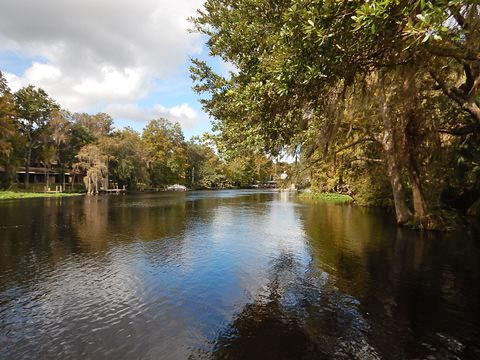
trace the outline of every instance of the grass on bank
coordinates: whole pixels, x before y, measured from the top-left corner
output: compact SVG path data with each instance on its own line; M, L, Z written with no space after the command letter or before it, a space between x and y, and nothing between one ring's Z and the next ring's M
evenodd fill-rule
M341 204L345 204L350 203L354 201L352 197L348 195L341 194L335 193L321 193L309 192L305 192L301 194L300 193L300 198L307 200L315 200Z
M75 193L46 193L24 192L4 191L0 191L0 200L18 199L31 198L52 198L65 197L78 196L83 194Z

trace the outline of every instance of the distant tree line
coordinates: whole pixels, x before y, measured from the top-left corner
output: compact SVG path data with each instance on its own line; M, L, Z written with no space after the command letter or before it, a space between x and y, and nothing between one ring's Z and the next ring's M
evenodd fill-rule
M98 193L101 188L107 188L113 184L130 189L163 189L167 185L179 183L191 188L234 187L244 187L271 179L274 169L273 162L261 153L247 153L234 157L220 157L212 140L196 138L186 141L180 125L163 118L151 120L140 134L131 128L117 129L113 128L113 119L107 114L71 113L63 108L42 89L28 86L12 93L3 74L0 71L0 186L7 189L13 185L29 187L29 172L33 165L43 167L46 172L53 169L58 173L78 173L77 190L84 190L91 194ZM25 173L24 184L18 184L18 168L23 168Z
M359 203L393 206L398 224L416 224L421 227L439 228L446 219L456 213L480 216L480 4L472 0L379 0L363 1L297 0L281 1L259 0L207 0L204 7L193 20L195 30L208 36L207 44L211 53L232 64L236 70L225 76L215 73L204 61L194 60L191 69L196 91L203 94L203 107L215 121L214 129L219 133L219 146L228 149L263 149L274 156L282 151L297 155L304 171L310 178L316 191L349 191Z

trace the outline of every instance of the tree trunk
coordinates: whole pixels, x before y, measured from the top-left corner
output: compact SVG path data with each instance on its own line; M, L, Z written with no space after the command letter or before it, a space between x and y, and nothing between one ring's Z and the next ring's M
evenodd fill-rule
M425 140L426 126L426 122L419 101L420 98L416 78L417 69L414 67L407 68L406 79L404 83L404 88L406 104L405 149L407 153L408 163L407 163L410 182L411 183L414 214L415 219L419 220L425 216L427 212L427 206L421 181L421 157L422 145Z
M44 165L45 178L46 186L46 191L50 190L49 189L49 175L47 165Z
M7 156L7 160L5 164L5 183L3 184L5 187L9 187L11 183L11 178L10 161L8 154Z
M107 158L106 163L106 169L105 173L104 184L103 186L105 190L108 190L109 184L109 178L108 174L109 162Z
M387 101L385 95L385 90L383 82L383 74L379 74L380 84L379 102L380 108L380 113L384 127L383 135L380 141L384 151L386 162L388 176L391 184L393 197L395 208L397 224L405 224L412 219L412 213L406 202L405 193L402 177L402 167L403 163L400 158L400 156L402 149L402 145L396 129L399 125L394 123L387 110Z
M406 149L408 152L408 172L411 185L414 214L414 219L422 219L427 213L427 206L420 175L420 168L418 164L417 155L421 144L417 141L416 136L412 131L417 131L418 127L407 126L407 144Z
M393 135L391 134L385 133L382 143L385 155L387 167L387 171L391 185L395 208L397 224L405 224L412 219L412 213L407 205L406 201L404 188L401 176L401 167L398 160L395 147L393 144L393 139L389 139Z
M413 204L414 212L414 216L417 220L423 218L426 214L427 209L426 205L426 201L423 193L423 189L417 171L410 171L410 177L412 189Z
M30 144L29 144L27 148L27 153L25 165L25 187L26 189L29 188L29 179L31 158L31 154L32 150Z

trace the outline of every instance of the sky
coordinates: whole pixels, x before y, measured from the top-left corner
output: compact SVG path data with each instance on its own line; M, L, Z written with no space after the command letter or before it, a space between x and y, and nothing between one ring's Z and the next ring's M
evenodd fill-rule
M187 31L192 26L187 20L203 5L203 0L41 0L1 0L0 5L0 70L5 73L11 89L16 92L20 87L30 84L42 88L63 107L73 112L106 112L111 115L117 128L128 126L140 131L151 118L166 117L181 124L186 138L202 134L210 129L210 121L198 101L198 95L193 92L188 70L190 57L202 58L221 73L228 73L228 65L210 57L205 46L205 36Z

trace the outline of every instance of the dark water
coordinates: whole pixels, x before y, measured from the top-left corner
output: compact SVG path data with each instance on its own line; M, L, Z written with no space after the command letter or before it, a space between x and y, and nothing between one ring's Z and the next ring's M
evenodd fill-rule
M480 359L480 236L472 230L446 235L427 235L399 229L392 224L391 217L381 212L340 205L303 203L285 194L225 191L218 192L5 201L0 203L0 359L188 359Z

